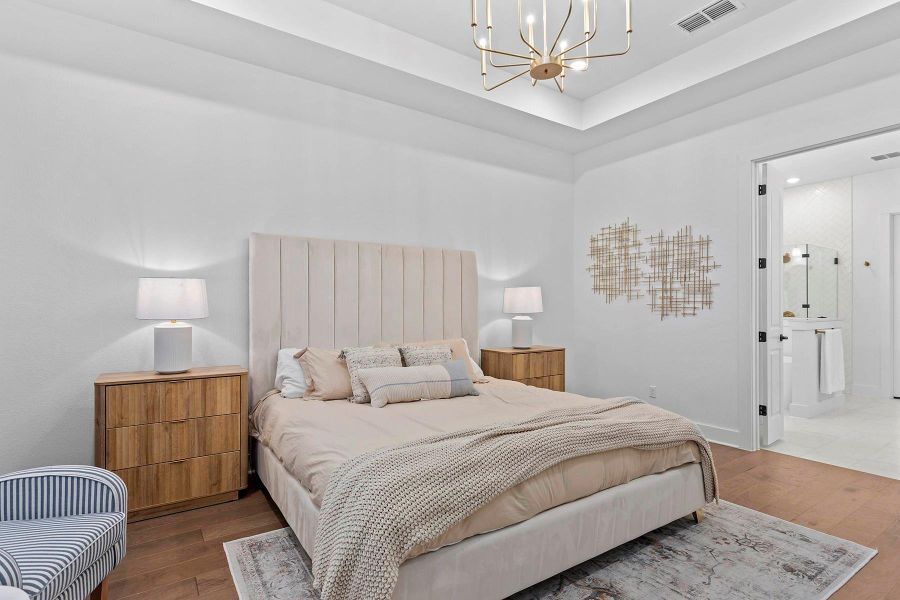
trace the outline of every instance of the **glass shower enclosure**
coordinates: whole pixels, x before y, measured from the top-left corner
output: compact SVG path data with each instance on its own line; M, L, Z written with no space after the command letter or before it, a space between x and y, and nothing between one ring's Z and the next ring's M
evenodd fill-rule
M792 244L784 247L783 262L783 308L786 316L792 316L810 318L827 318L836 319L838 315L838 255L835 249L809 244Z

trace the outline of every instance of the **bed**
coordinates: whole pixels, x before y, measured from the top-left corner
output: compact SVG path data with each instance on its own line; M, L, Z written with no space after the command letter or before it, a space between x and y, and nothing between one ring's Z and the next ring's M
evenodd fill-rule
M474 252L252 234L250 242L250 380L253 422L257 435L255 462L258 475L310 556L314 554L322 502L331 472L349 457L423 436L533 416L555 407L583 407L597 400L496 379L476 386L480 396L391 405L384 409L338 401L292 401L272 392L277 351L283 347L317 346L327 348L462 337L477 355L477 272ZM393 599L500 599L672 521L701 510L708 498L697 445L688 442L650 451L623 448L566 461L511 488L437 538L415 547L400 567Z

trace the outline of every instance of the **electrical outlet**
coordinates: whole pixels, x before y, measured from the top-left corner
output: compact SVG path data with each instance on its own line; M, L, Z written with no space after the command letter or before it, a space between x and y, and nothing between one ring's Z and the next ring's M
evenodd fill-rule
M649 397L652 398L656 398L657 396L657 388L654 384L649 387Z

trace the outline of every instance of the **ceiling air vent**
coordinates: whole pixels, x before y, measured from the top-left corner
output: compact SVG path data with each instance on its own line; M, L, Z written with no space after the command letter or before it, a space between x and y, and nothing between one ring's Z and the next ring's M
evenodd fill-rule
M897 158L900 158L900 152L893 152L884 154L872 156L870 160L876 161L880 161Z
M736 0L719 0L689 15L678 21L675 25L687 33L691 33L738 10L744 6Z
M721 0L704 8L701 12L711 20L715 21L739 9L739 6L731 0Z
M677 26L689 33L692 33L702 27L711 23L711 20L701 13L695 13L687 17L677 23Z

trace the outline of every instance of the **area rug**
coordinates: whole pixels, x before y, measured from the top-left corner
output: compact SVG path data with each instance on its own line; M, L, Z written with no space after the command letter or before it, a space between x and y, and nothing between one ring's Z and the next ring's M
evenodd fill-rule
M876 554L875 550L723 501L707 508L705 521L698 526L688 519L681 519L511 596L509 600L658 600L662 599L799 600L818 600L828 598L857 572ZM235 586L241 600L320 600L312 584L311 561L289 528L224 543Z

